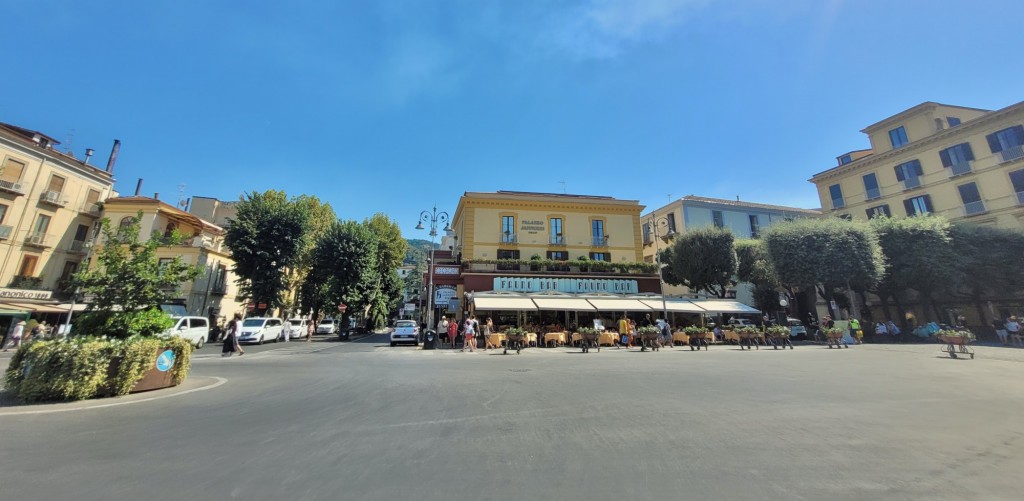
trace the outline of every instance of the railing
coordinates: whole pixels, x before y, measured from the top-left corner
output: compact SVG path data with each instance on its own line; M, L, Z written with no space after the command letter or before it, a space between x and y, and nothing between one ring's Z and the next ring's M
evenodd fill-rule
M8 287L14 289L19 289L40 290L41 288L43 278L41 277L15 275L11 280Z
M80 211L82 213L98 216L101 211L101 206L98 202L90 203L86 202L82 207Z
M607 236L599 235L597 236L593 236L592 241L592 247L607 247L608 238Z
M983 201L977 201L965 204L964 205L964 209L965 215L972 215L981 213L985 212L985 207Z
M950 166L950 178L968 174L972 171L972 167L970 161L966 161L966 162L954 164Z
M903 190L908 190L916 188L921 186L921 182L920 177L913 177L911 178L907 178L900 182Z
M832 209L835 210L841 209L845 207L845 202L843 198L832 199Z
M48 191L44 191L40 196L40 201L46 203L62 207L67 204L67 199L63 197L62 192Z
M866 190L866 200L874 200L880 198L881 198L880 189L878 188L873 188L875 189L870 189Z
M501 244L518 244L518 235L513 233L506 233L501 235Z
M24 195L24 191L21 183L8 181L4 180L0 180L0 190L21 195Z
M85 252L86 248L86 241L80 240L73 240L69 247L69 252L75 252L80 253Z
M653 244L654 241L652 235L646 235L644 236L643 237L643 245L645 246Z
M566 245L564 236L551 236L549 239L549 244L553 246L562 246Z
M1024 191L1021 191L1016 193L1019 205L1020 204L1024 204Z
M13 231L13 227L9 225L0 225L0 239L9 239Z
M1001 151L999 153L1001 159L1001 163L1010 162L1024 157L1024 146L1016 146L1014 147L1008 148Z
M597 261L581 261L577 260L557 261L548 260L538 261L506 260L499 260L488 262L463 262L463 272L474 273L491 273L509 271L514 272L518 275L525 274L571 274L616 275L620 274L635 275L651 275L656 274L655 265L650 263L633 263Z
M211 289L211 294L220 295L225 295L227 291L227 287L225 282L219 280L214 283Z
M25 243L30 245L43 246L48 246L48 235L40 233L30 233L26 238Z

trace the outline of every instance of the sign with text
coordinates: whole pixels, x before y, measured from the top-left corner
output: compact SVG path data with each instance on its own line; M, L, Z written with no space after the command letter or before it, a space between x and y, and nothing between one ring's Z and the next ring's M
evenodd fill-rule
M416 309L416 304L414 303L405 303L404 306L404 310L407 311L415 311Z
M520 228L521 232L531 234L543 233L545 230L545 221L541 220L522 220Z
M52 296L52 291L18 289L0 288L0 299L28 299L41 300L50 299Z
M436 266L434 269L434 273L438 275L459 275L459 269L460 268L456 267Z
M589 293L604 292L622 294L638 294L638 282L634 280L604 279L547 278L509 277L494 277L493 290L498 291L523 292L539 292L551 290L568 293Z
M449 300L455 297L457 291L454 286L438 286L434 293L434 303L435 307L441 308L448 304Z

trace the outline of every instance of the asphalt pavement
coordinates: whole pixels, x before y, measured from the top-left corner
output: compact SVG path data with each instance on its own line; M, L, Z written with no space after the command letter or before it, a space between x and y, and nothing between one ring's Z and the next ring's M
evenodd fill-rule
M389 347L385 335L350 342L288 343L242 357L197 357L191 374L197 378L225 378L227 382L208 390L121 406L37 415L7 415L0 408L0 499L217 499L490 500L517 499L1019 499L1018 477L1024 463L1024 434L1019 423L1024 411L1024 350L980 346L976 360L951 360L934 345L857 346L842 350L803 345L794 350L743 351L718 345L702 353L676 348L655 353L610 349L584 354L568 349L527 349L521 355Z

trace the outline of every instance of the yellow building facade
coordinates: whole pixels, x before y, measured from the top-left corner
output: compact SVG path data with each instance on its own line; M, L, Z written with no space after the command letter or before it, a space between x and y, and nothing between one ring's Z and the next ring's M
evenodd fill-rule
M824 213L840 217L865 220L881 215L899 217L926 214L940 214L952 220L1024 230L1024 102L993 111L927 102L880 121L862 130L869 138L871 149L854 151L837 157L837 165L812 177L810 181L816 185Z
M85 160L54 149L59 142L43 133L0 122L0 260L0 300L20 300L50 301L69 298L68 280L83 264L95 225L101 215L102 203L113 194L113 166L119 142L117 142L105 169L88 165L93 150L88 150Z
M178 299L189 315L208 317L214 319L245 312L245 305L237 299L236 277L232 271L234 263L224 243L225 229L154 198L133 196L108 199L104 206L103 215L115 226L123 223L142 212L140 224L140 240L166 237L176 230L186 239L182 244L158 249L157 254L158 259L172 259L179 256L187 264L200 266L202 273L194 282L182 284L178 291Z

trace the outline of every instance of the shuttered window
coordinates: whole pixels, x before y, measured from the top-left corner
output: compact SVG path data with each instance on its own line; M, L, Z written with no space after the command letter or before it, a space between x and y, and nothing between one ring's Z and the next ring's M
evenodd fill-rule
M62 193L64 185L66 180L62 176L52 175L48 187L48 191L58 193Z
M1024 126L1018 125L1013 127L1007 128L986 136L990 148L992 153L996 153L1024 145Z
M2 170L0 174L0 180L12 183L16 183L20 181L24 171L26 164L11 158L7 158L4 162Z

